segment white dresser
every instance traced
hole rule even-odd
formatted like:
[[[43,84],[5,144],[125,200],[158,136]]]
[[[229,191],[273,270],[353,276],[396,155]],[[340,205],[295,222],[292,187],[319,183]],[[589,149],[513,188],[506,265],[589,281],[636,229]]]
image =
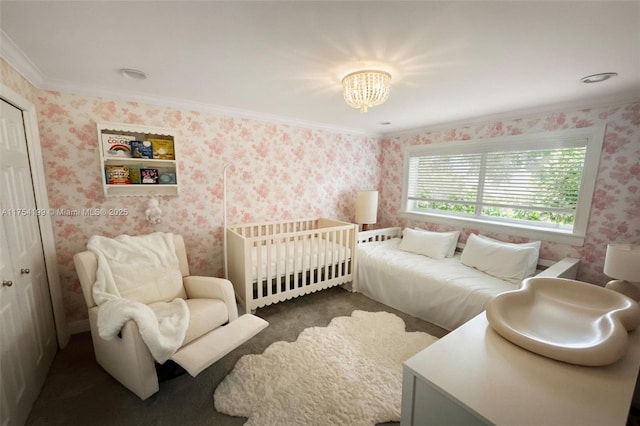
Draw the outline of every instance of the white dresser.
[[[401,426],[494,424],[511,426],[520,425],[588,425],[625,426],[640,366],[640,330],[630,333],[630,347],[625,356],[614,364],[602,367],[585,367],[552,360],[522,349],[499,336],[488,324],[486,317],[484,312],[406,361],[404,365]]]

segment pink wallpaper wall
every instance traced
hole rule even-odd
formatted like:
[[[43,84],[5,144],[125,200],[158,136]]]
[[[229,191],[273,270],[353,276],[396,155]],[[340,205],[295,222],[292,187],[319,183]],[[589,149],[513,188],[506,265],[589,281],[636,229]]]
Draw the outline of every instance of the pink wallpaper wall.
[[[128,208],[128,216],[97,217],[55,216],[53,220],[67,320],[71,322],[86,318],[86,309],[72,259],[75,253],[84,249],[88,238],[95,234],[114,236],[122,234],[136,235],[156,231],[180,233],[185,237],[192,274],[223,276],[223,168],[226,163],[235,164],[227,170],[227,190],[228,224],[321,216],[354,221],[356,191],[374,187],[379,180],[380,143],[378,139],[189,111],[36,90],[1,60],[3,82],[35,103],[39,116],[39,126],[50,205],[51,209]],[[163,223],[151,226],[144,218],[147,197],[103,197],[95,121],[107,121],[174,128],[178,131],[180,197],[162,197]]]
[[[235,163],[228,171],[228,224],[296,217],[326,216],[353,221],[356,190],[377,186],[380,190],[379,226],[426,225],[404,220],[399,215],[403,158],[401,149],[406,145],[435,143],[606,124],[607,129],[585,246],[580,247],[551,243],[542,244],[542,257],[552,259],[570,256],[582,259],[578,279],[603,285],[609,279],[602,274],[606,244],[615,241],[640,243],[640,102],[621,106],[580,110],[523,119],[472,124],[444,130],[423,131],[415,135],[379,140],[372,138],[133,103],[38,90],[0,59],[0,81],[32,101],[39,111],[41,138],[50,203],[54,209],[111,208],[129,208],[129,216],[103,217],[60,216],[53,219],[67,319],[72,322],[86,318],[86,310],[72,262],[73,253],[83,250],[90,235],[142,234],[158,230],[179,233],[185,236],[192,274],[222,275],[222,173],[225,163]],[[174,128],[179,132],[181,196],[162,198],[163,224],[153,226],[144,221],[145,197],[120,197],[105,199],[102,194],[95,121],[108,121]],[[493,236],[518,242],[523,238],[505,235]],[[463,229],[462,240],[477,229]],[[426,224],[429,229],[449,229],[440,225]]]
[[[399,216],[398,211],[401,203],[402,187],[403,147],[409,145],[444,143],[455,141],[586,127],[602,124],[607,125],[603,150],[601,156],[596,189],[591,210],[585,243],[582,247],[546,242],[542,243],[541,258],[557,260],[567,256],[581,259],[578,275],[579,280],[603,285],[610,279],[602,273],[607,243],[624,242],[640,243],[640,102],[621,106],[587,109],[547,115],[531,118],[473,124],[442,130],[424,131],[411,136],[396,137],[383,140],[380,194],[380,213],[384,226],[426,226],[421,223],[405,220]],[[527,241],[522,238],[506,235],[492,234],[497,238],[514,242]],[[480,232],[475,229],[462,229],[461,241],[465,241],[470,232]],[[453,229],[442,225],[426,224],[429,229],[444,230]]]

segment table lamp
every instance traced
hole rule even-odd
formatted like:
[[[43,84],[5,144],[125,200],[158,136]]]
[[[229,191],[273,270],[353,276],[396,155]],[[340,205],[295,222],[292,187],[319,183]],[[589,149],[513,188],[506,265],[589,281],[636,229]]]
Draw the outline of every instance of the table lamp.
[[[358,191],[356,205],[356,215],[355,220],[357,224],[362,224],[362,231],[366,231],[371,229],[371,225],[376,223],[377,219],[378,191],[371,190]]]
[[[608,244],[605,259],[604,270],[604,274],[614,279],[606,284],[606,288],[612,289],[632,298],[637,302],[640,301],[640,245],[635,244],[616,243]]]

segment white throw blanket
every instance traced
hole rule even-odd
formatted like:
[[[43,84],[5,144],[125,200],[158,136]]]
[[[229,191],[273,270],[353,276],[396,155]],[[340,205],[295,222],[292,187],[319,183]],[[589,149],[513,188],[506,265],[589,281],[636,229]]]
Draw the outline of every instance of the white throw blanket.
[[[98,312],[98,330],[101,337],[109,341],[116,336],[127,321],[134,320],[137,324],[142,338],[156,361],[162,363],[169,359],[182,344],[189,324],[189,312],[185,300],[176,298],[170,302],[157,302],[148,304],[124,298],[121,294],[134,294],[137,288],[151,289],[140,296],[153,299],[155,287],[160,289],[157,296],[160,297],[163,283],[182,282],[172,234],[158,232],[143,236],[133,236],[123,235],[112,239],[100,236],[91,237],[86,247],[98,257],[97,279],[92,288],[93,298],[100,308]]]

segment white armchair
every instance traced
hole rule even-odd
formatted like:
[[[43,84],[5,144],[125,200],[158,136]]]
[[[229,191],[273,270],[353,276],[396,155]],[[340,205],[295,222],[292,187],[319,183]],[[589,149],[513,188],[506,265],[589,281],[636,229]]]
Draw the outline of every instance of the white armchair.
[[[174,235],[175,248],[183,281],[183,288],[170,289],[166,302],[178,297],[185,299],[190,313],[189,325],[182,346],[171,358],[194,377],[202,371],[231,351],[254,336],[269,324],[265,321],[253,315],[238,316],[233,286],[228,280],[213,277],[190,276],[184,240],[180,235]],[[97,258],[90,250],[75,254],[74,261],[87,306],[93,344],[97,362],[113,377],[143,400],[157,392],[159,388],[154,359],[139,333],[135,321],[129,321],[124,325],[119,336],[111,340],[102,339],[98,333],[97,322],[99,308],[93,299],[92,288],[96,280]]]

